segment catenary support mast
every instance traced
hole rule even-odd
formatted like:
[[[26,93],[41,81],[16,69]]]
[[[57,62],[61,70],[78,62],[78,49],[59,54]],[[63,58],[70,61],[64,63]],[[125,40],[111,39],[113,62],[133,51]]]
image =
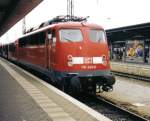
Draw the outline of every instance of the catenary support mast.
[[[71,20],[74,15],[74,0],[67,0],[67,15],[69,20]]]

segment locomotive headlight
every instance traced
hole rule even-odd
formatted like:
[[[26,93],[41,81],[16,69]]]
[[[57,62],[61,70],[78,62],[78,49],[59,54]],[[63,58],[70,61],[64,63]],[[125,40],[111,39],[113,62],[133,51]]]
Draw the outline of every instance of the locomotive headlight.
[[[103,65],[107,65],[107,59],[105,55],[103,55],[102,58],[102,63]]]
[[[67,59],[68,63],[68,66],[73,66],[73,59],[72,55],[68,55]]]

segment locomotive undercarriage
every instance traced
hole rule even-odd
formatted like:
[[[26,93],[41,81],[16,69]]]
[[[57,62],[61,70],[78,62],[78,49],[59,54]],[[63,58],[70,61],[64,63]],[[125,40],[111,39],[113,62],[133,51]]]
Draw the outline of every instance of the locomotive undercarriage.
[[[113,86],[111,86],[115,83],[115,79],[114,76],[109,73],[109,71],[107,74],[101,73],[97,73],[98,72],[94,73],[89,73],[91,74],[87,73],[68,73],[62,74],[62,73],[60,74],[59,72],[59,77],[57,74],[57,80],[59,87],[62,87],[60,88],[67,92],[70,91],[74,93],[85,92],[99,93],[104,91],[109,92],[107,91],[111,91],[113,90]]]
[[[102,76],[88,77],[82,77],[80,78],[81,82],[80,80],[82,87],[83,91],[93,92],[96,93],[100,93],[104,91],[108,92],[113,90],[113,86],[111,85],[113,85],[115,81],[114,77],[110,75],[105,75],[107,76]]]

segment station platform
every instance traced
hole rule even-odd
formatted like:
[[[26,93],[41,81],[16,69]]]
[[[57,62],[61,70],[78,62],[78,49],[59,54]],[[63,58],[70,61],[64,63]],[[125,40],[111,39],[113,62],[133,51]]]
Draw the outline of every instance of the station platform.
[[[49,84],[34,76],[24,70],[23,70],[15,65],[1,58],[0,59],[0,121],[111,121],[111,120],[97,112],[85,105],[76,100],[70,96],[62,92]]]
[[[123,62],[115,62],[111,61],[111,70],[115,72],[118,72],[130,74],[133,75],[131,74],[139,76],[146,77],[150,78],[150,65],[146,64],[131,63]]]

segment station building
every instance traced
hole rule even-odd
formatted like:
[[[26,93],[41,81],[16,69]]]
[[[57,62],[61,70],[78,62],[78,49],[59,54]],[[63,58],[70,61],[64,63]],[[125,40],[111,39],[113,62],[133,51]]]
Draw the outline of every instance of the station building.
[[[107,37],[110,51],[110,59],[113,61],[132,62],[135,63],[146,63],[150,64],[150,23],[144,23],[142,24],[134,25],[123,27],[106,30]]]

